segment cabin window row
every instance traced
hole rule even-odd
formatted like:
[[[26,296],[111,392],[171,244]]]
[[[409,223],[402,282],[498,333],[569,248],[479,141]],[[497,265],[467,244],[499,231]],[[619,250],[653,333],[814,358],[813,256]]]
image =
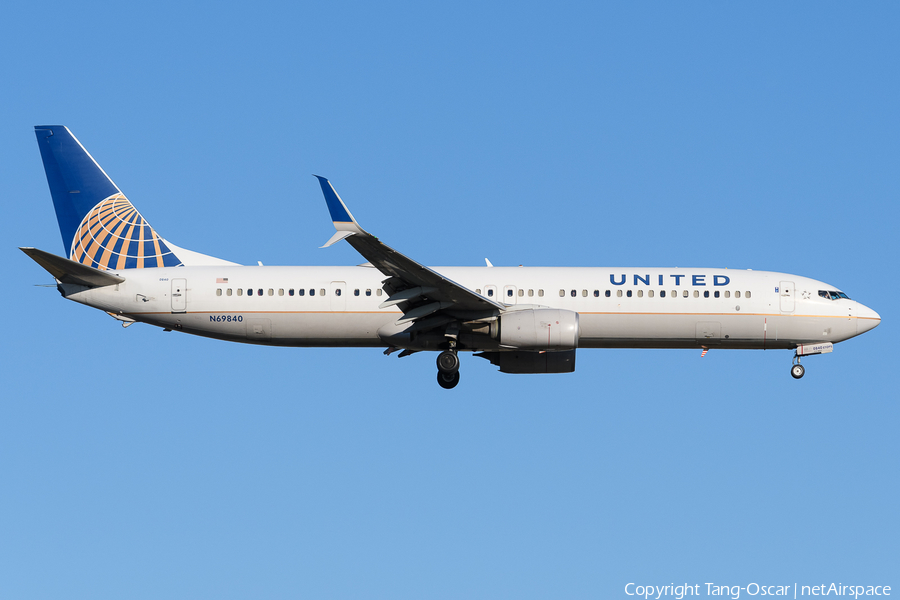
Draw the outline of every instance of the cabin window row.
[[[266,289],[262,288],[246,288],[246,292],[244,288],[217,288],[216,295],[220,296],[224,295],[229,296],[235,295],[242,296],[246,293],[247,296],[276,296],[276,290],[273,288]],[[288,296],[316,296],[317,289],[313,288],[289,289],[278,288],[277,290],[277,296],[284,296],[286,291]],[[369,296],[373,296],[373,289],[366,289],[362,291],[358,288],[353,290],[353,295],[358,296],[362,295]],[[318,296],[324,296],[328,293],[325,288],[318,288]],[[342,296],[342,288],[335,288],[334,296]],[[375,288],[374,293],[377,296],[382,296],[384,290]]]
[[[702,297],[707,298],[731,298],[731,291],[727,290],[723,292],[716,290],[711,293],[709,290],[703,290]],[[619,289],[615,291],[617,297],[634,297],[633,291]],[[516,295],[522,298],[526,293],[526,289],[518,288]],[[508,298],[514,297],[514,289],[510,288],[505,290]],[[494,289],[487,288],[486,293],[487,297],[494,297]],[[578,297],[578,290],[573,289],[568,292],[571,297]],[[590,292],[586,289],[581,289],[581,297],[588,297]],[[701,290],[693,290],[693,298],[701,297]],[[644,290],[640,289],[635,292],[638,298],[644,297]],[[682,296],[687,299],[691,294],[689,290],[682,290]],[[559,289],[559,297],[564,297],[568,294],[565,289]],[[531,297],[535,295],[535,289],[527,289],[527,296]],[[655,290],[647,290],[647,297],[654,298]],[[544,297],[544,289],[537,289],[537,297]],[[667,297],[667,290],[659,290],[659,297]],[[672,290],[668,297],[678,297],[678,290]],[[734,291],[734,298],[742,298],[742,291]],[[596,289],[592,291],[594,297],[600,297],[601,291]],[[751,292],[746,290],[743,294],[743,298],[751,298]],[[608,298],[612,296],[611,290],[605,290],[604,296]],[[483,290],[475,289],[476,293],[481,294]]]
[[[716,290],[712,292],[708,290],[703,290],[701,295],[701,290],[682,290],[681,296],[685,298],[691,297],[698,298],[702,297],[705,298],[731,298],[731,290],[720,291]],[[633,290],[626,290],[618,289],[616,292],[616,297],[626,297],[630,298],[634,295]],[[678,290],[671,290],[668,296],[676,299],[679,295]],[[644,296],[644,290],[640,289],[636,291],[636,297],[640,298]],[[667,290],[659,290],[659,297],[663,298],[667,297]],[[655,295],[655,290],[647,290],[647,297],[653,298]],[[612,296],[612,290],[604,290],[604,296],[608,298]],[[734,291],[734,298],[742,298],[742,291]],[[751,298],[751,292],[746,290],[743,294],[743,298]],[[588,297],[588,290],[585,289],[581,290],[581,297]],[[593,290],[593,297],[600,297],[600,290]],[[570,290],[570,297],[577,297],[577,290]],[[560,289],[560,297],[564,297],[566,294],[565,290]]]
[[[494,289],[490,288],[487,288],[486,293],[487,297],[494,297]],[[519,288],[517,295],[523,298],[526,294],[526,290],[523,288]],[[527,289],[527,297],[531,297],[535,296],[535,289]],[[544,296],[544,289],[538,289],[536,294],[539,298]],[[507,297],[513,297],[513,289],[507,289],[506,291]],[[482,288],[476,288],[476,294],[482,294]]]

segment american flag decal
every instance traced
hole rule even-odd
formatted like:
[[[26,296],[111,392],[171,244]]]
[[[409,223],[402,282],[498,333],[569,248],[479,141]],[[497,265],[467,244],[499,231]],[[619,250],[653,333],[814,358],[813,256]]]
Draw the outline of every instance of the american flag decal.
[[[228,283],[228,278],[217,278],[216,283]]]

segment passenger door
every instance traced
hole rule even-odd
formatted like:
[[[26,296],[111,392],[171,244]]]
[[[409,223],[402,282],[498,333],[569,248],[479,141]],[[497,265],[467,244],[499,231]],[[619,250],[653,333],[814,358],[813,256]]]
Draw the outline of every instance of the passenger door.
[[[780,292],[780,308],[782,313],[792,313],[795,308],[795,295],[794,282],[788,281],[781,281],[779,286]]]

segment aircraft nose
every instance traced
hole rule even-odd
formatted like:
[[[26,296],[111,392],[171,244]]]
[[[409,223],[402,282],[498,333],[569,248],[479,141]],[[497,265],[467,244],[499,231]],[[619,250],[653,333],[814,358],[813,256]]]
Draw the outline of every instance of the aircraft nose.
[[[881,318],[879,314],[873,310],[863,305],[860,305],[857,320],[858,334],[861,334],[873,329],[880,324]]]

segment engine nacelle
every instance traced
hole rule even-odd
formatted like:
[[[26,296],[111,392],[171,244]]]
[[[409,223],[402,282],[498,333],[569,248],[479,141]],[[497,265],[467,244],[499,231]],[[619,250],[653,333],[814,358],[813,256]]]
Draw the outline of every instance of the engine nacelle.
[[[572,350],[577,348],[580,334],[578,313],[573,311],[547,308],[536,308],[502,313],[499,319],[499,341],[501,346],[526,350]]]

